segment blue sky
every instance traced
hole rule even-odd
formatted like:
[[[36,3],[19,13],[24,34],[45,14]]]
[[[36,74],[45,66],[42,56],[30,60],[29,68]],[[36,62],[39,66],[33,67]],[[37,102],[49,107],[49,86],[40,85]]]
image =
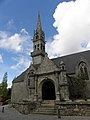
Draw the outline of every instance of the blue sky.
[[[8,85],[10,86],[14,77],[17,76],[26,69],[30,65],[31,59],[30,55],[30,51],[32,51],[32,42],[31,40],[33,36],[33,33],[36,28],[38,12],[40,13],[41,19],[42,27],[45,33],[47,43],[46,46],[46,50],[51,58],[53,57],[57,57],[63,55],[69,54],[80,51],[89,49],[90,44],[89,42],[90,34],[89,36],[90,30],[90,0],[51,0],[22,0],[0,0],[0,69],[0,83],[2,80],[3,74],[8,71]],[[79,18],[80,15],[80,20]]]

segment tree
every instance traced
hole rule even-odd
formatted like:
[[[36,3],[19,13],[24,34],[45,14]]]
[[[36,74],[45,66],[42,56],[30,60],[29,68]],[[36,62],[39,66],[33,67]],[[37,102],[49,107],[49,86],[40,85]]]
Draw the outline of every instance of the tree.
[[[3,77],[2,83],[0,85],[0,97],[1,95],[4,99],[7,95],[7,72],[6,72]]]
[[[1,82],[7,83],[7,73],[6,71],[3,77],[3,81]]]

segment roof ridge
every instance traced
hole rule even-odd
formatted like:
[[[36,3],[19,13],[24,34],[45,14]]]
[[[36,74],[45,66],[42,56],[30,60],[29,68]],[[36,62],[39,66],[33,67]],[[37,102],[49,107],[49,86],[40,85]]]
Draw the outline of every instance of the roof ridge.
[[[54,58],[53,58],[50,60],[61,58],[74,55],[77,54],[84,53],[85,52],[89,52],[90,50],[87,50],[83,51],[72,53],[65,55]]]

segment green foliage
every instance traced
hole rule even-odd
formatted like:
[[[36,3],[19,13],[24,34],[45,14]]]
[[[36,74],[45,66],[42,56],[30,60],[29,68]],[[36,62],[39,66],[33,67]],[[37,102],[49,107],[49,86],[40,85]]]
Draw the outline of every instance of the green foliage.
[[[7,95],[7,72],[6,72],[3,77],[2,83],[0,85],[0,97],[1,95],[4,99]]]
[[[0,91],[2,91],[1,95],[4,97],[6,97],[7,93],[7,82],[2,82],[2,90]]]
[[[70,93],[71,99],[83,99],[81,98],[85,99],[86,98],[85,95],[85,91],[86,83],[83,76],[80,74],[76,75],[78,76],[72,77],[72,79],[70,81],[70,85],[69,83],[70,87]]]
[[[6,72],[3,77],[3,81],[1,82],[7,83],[7,72]]]
[[[75,81],[74,88],[75,88],[74,93],[76,97],[79,97],[84,98],[85,96],[84,92],[86,84],[85,79],[84,81],[84,77],[79,74],[77,74],[79,75],[75,77]]]
[[[7,72],[6,72],[3,77],[2,83],[0,85],[0,94],[1,100],[3,103],[3,105],[10,103],[11,95],[11,88],[8,88],[7,90]]]

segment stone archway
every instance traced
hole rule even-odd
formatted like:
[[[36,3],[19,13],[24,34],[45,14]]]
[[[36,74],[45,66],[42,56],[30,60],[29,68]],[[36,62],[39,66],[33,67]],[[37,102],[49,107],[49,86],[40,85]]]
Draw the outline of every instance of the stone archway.
[[[52,82],[49,80],[48,80],[44,82],[42,86],[42,100],[55,100],[56,98],[55,91],[55,87],[53,83],[54,82]]]

